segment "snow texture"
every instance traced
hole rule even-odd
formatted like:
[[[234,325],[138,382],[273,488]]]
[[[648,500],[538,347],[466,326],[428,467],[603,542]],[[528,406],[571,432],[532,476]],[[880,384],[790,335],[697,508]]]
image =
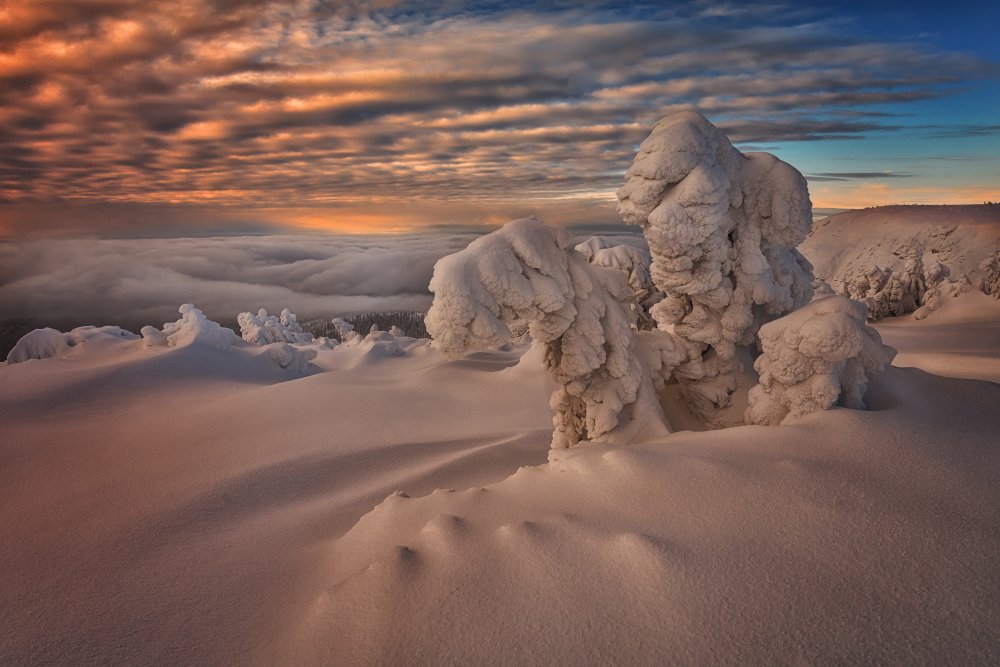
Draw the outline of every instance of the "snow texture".
[[[554,416],[553,448],[568,448],[583,440],[611,442],[627,441],[641,433],[651,436],[667,432],[667,426],[653,389],[653,380],[639,358],[630,314],[623,305],[629,294],[622,272],[590,265],[581,253],[573,252],[569,235],[531,218],[509,222],[499,230],[472,242],[466,249],[437,261],[430,287],[434,300],[425,321],[435,346],[453,358],[471,351],[496,348],[510,341],[510,326],[519,319],[527,322],[532,340],[545,346],[544,366],[558,386],[549,400]]]
[[[895,355],[895,350],[883,345],[877,330],[866,325],[866,311],[864,305],[839,295],[821,297],[791,314],[763,325],[759,332],[763,353],[754,364],[761,382],[751,389],[745,419],[749,424],[778,425],[787,419],[830,408],[836,403],[848,408],[865,409],[863,398],[870,376],[882,372]]]
[[[691,361],[678,371],[682,392],[689,405],[711,423],[712,413],[728,406],[739,369],[737,347],[753,343],[757,329],[767,318],[784,314],[810,301],[813,274],[809,262],[794,248],[807,234],[811,221],[811,206],[805,179],[793,167],[766,153],[740,154],[721,131],[696,112],[682,112],[660,120],[647,139],[643,141],[618,196],[618,211],[626,223],[642,226],[652,255],[653,284],[667,296],[651,310],[660,328],[670,330],[688,345]]]
[[[280,316],[268,315],[267,311],[261,308],[256,315],[249,312],[241,312],[237,317],[237,321],[240,327],[243,340],[253,344],[264,345],[277,342],[292,343],[308,343],[312,341],[313,335],[303,331],[295,315],[286,308],[281,311]]]
[[[144,327],[141,331],[146,346],[156,346],[165,345],[178,348],[198,344],[223,349],[242,344],[243,340],[232,331],[205,317],[201,310],[190,304],[183,304],[178,309],[182,316],[178,321],[164,324],[161,332],[152,327]]]
[[[617,243],[613,240],[602,236],[593,236],[575,246],[575,250],[585,256],[592,264],[621,271],[627,276],[628,284],[632,291],[629,304],[636,317],[637,328],[641,330],[655,329],[657,324],[649,313],[649,309],[663,297],[653,283],[651,273],[651,256],[648,251],[625,243]]]

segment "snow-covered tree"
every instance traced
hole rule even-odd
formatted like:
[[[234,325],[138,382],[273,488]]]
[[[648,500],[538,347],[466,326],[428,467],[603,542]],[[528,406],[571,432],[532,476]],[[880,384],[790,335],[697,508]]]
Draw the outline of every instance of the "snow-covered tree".
[[[711,420],[713,410],[727,406],[737,383],[738,347],[751,344],[761,323],[807,303],[811,296],[812,268],[795,248],[805,237],[811,223],[811,206],[805,179],[792,167],[767,153],[740,154],[721,131],[696,112],[683,112],[661,119],[641,146],[618,194],[618,210],[626,223],[641,225],[651,251],[653,284],[667,296],[651,310],[660,328],[670,330],[688,346],[692,361],[677,370],[683,394],[691,407]]]
[[[222,349],[242,343],[241,339],[232,330],[222,326],[206,317],[203,312],[192,304],[184,304],[179,307],[181,318],[174,322],[164,324],[163,329],[159,330],[151,326],[143,327],[140,332],[147,346],[166,345],[172,347],[184,347],[194,344],[207,345]]]
[[[754,364],[761,382],[750,390],[745,422],[754,424],[777,425],[789,417],[795,417],[831,407],[835,403],[849,408],[864,409],[863,397],[870,376],[883,371],[895,355],[895,350],[883,344],[877,331],[866,324],[866,306],[838,294],[819,298],[792,313],[761,326],[759,336],[763,352]]]
[[[277,342],[292,343],[308,343],[312,341],[314,335],[303,331],[295,315],[286,308],[282,310],[279,316],[268,315],[267,311],[261,308],[256,315],[250,312],[242,312],[238,314],[237,321],[240,327],[242,338],[246,341],[254,344],[265,345]]]
[[[497,231],[473,241],[466,249],[438,260],[429,288],[435,297],[425,321],[435,347],[452,356],[503,345],[510,339],[510,325],[519,319],[528,323],[532,340],[545,346],[544,365],[558,385],[549,402],[555,414],[552,447],[570,447],[582,440],[622,442],[665,433],[668,429],[657,399],[650,370],[643,361],[650,357],[671,364],[671,353],[641,351],[625,302],[630,294],[623,273],[591,265],[580,253],[573,251],[569,235],[531,218],[510,222]]]

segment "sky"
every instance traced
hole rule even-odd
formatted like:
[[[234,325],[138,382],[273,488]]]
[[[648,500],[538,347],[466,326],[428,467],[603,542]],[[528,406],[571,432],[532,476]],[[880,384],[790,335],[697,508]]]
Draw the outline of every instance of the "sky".
[[[979,203],[1000,198],[1000,4],[992,2],[799,2],[543,3],[290,0],[0,0],[0,237],[163,237],[334,232],[369,234],[485,228],[532,213],[553,224],[606,227],[618,224],[614,197],[636,148],[658,118],[678,109],[695,108],[728,133],[739,149],[771,151],[806,174],[817,211],[895,203]]]

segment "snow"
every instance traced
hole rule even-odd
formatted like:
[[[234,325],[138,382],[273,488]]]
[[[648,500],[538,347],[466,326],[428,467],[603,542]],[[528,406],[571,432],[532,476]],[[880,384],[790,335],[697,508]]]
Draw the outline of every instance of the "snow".
[[[865,398],[871,411],[832,409],[793,419],[780,428],[751,426],[704,432],[678,432],[625,445],[596,444],[548,451],[551,425],[545,399],[554,387],[541,365],[544,346],[483,352],[450,360],[424,340],[395,338],[403,355],[367,357],[361,345],[326,348],[316,343],[291,347],[317,352],[305,377],[258,358],[266,348],[249,345],[147,346],[137,337],[91,333],[87,341],[48,359],[0,366],[1,543],[0,660],[5,664],[80,663],[261,664],[771,664],[778,663],[987,664],[999,650],[1000,463],[999,385],[892,367],[872,378]],[[1000,303],[978,292],[953,298],[929,320],[887,320],[878,325],[909,366],[942,361],[918,348],[932,334],[931,348],[997,362],[997,343],[964,337],[965,327],[978,318],[983,332],[997,331]]]
[[[750,390],[745,422],[751,424],[774,425],[820,410],[826,410],[836,403],[849,408],[866,409],[863,397],[871,376],[882,372],[896,354],[894,350],[883,345],[877,331],[865,324],[867,314],[864,305],[839,295],[821,297],[788,315],[763,325],[759,332],[763,352],[753,364],[761,382]]]
[[[866,303],[871,320],[902,315],[916,311],[922,319],[932,314],[948,296],[974,288],[994,295],[998,294],[995,257],[1000,253],[1000,206],[888,206],[841,213],[817,222],[800,248],[813,264],[817,276],[831,285],[837,292]]]
[[[661,119],[641,145],[618,196],[618,211],[626,223],[641,226],[652,254],[652,281],[667,297],[651,309],[660,327],[671,331],[689,345],[692,360],[681,377],[681,388],[686,401],[710,423],[720,421],[715,414],[730,404],[730,396],[737,388],[740,365],[738,347],[753,343],[757,328],[764,319],[794,310],[810,300],[812,276],[811,266],[794,247],[804,239],[811,221],[811,206],[804,177],[791,166],[766,153],[740,154],[721,131],[696,112],[684,111]]]

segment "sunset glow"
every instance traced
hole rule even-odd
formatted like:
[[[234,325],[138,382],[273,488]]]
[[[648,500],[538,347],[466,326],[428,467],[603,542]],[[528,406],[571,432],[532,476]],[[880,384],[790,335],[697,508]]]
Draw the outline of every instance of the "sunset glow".
[[[904,16],[854,3],[813,3],[808,9],[770,4],[675,3],[665,8],[597,4],[507,7],[461,3],[444,12],[435,3],[194,0],[84,2],[12,0],[0,10],[0,96],[0,234],[182,234],[203,227],[389,232],[441,225],[483,225],[531,212],[558,224],[615,224],[614,195],[636,145],[659,117],[682,108],[696,108],[729,134],[742,150],[771,151],[806,173],[817,209],[851,208],[890,203],[976,203],[1000,198],[1000,142],[997,47],[985,26],[995,25],[997,10],[978,2],[959,9],[960,25],[933,8],[909,3]]]

